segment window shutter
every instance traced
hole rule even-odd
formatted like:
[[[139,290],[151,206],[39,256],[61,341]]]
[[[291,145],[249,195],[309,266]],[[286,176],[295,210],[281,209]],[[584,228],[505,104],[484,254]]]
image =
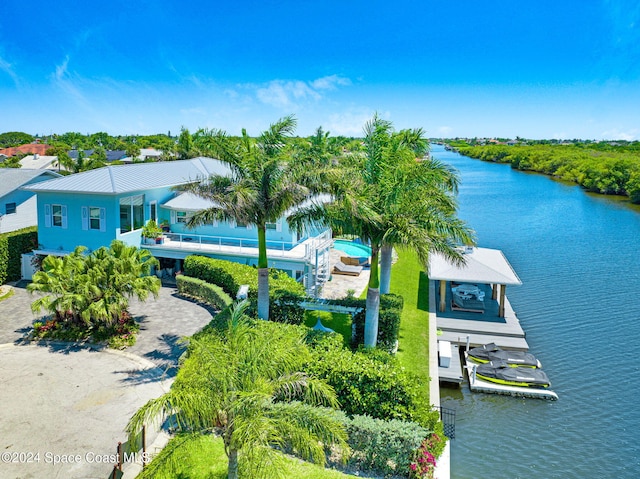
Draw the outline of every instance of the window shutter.
[[[100,208],[100,230],[101,232],[105,232],[106,230],[106,212],[105,208]]]
[[[82,225],[82,229],[84,230],[88,230],[89,228],[88,207],[84,206],[82,208],[81,206]]]
[[[170,213],[170,218],[171,224],[175,224],[177,222],[176,217],[176,212],[173,210],[171,210]]]
[[[67,229],[68,224],[67,219],[67,207],[66,205],[62,205],[61,207],[62,223],[62,227],[63,229]]]
[[[276,231],[278,232],[282,232],[282,220],[276,222]]]
[[[45,227],[51,227],[52,223],[51,210],[51,206],[50,204],[46,204],[44,205],[45,217]]]

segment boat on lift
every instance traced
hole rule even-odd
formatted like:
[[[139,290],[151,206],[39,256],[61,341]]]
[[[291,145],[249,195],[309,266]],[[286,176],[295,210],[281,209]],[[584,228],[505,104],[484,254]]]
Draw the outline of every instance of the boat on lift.
[[[540,361],[531,353],[520,351],[513,351],[503,350],[494,343],[490,343],[482,346],[470,349],[467,354],[469,359],[477,363],[488,363],[492,361],[501,361],[506,362],[509,367],[538,368],[542,368]]]

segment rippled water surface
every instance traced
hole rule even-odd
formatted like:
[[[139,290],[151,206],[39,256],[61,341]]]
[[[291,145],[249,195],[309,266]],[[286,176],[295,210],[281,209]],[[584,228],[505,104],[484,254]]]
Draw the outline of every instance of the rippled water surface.
[[[432,155],[459,170],[462,181],[460,192],[460,216],[477,231],[479,246],[502,249],[523,282],[522,286],[508,288],[507,293],[526,333],[530,349],[541,361],[560,399],[555,402],[470,393],[466,385],[459,389],[442,388],[442,405],[457,409],[456,439],[452,443],[452,478],[640,478],[640,358],[637,352],[640,339],[640,216],[638,211],[606,198],[587,194],[578,187],[554,181],[544,176],[514,171],[509,166],[472,160],[433,144]]]

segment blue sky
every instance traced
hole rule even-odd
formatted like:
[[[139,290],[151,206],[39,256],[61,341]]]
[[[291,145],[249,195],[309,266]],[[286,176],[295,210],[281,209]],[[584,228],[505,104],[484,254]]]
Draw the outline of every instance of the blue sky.
[[[309,135],[319,126],[337,135],[360,136],[364,122],[377,112],[399,128],[422,127],[432,137],[472,136],[543,138],[640,139],[640,2],[625,0],[540,0],[532,1],[500,0],[380,1],[376,0],[270,1],[79,1],[1,0],[0,5],[0,130],[45,134],[67,132],[125,134],[177,133],[182,128],[220,128],[237,135],[243,127],[254,135],[285,114],[296,114],[299,135]]]

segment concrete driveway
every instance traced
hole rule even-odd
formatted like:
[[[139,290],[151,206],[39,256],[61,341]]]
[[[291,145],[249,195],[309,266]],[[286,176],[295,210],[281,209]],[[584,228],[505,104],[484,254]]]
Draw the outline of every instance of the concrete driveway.
[[[35,319],[30,310],[31,298],[24,288],[16,287],[14,296],[0,303],[0,460],[0,478],[107,478],[113,467],[117,443],[126,441],[124,428],[132,414],[147,401],[167,391],[175,374],[178,358],[185,349],[178,340],[199,330],[212,318],[210,312],[196,304],[176,297],[174,288],[162,288],[158,299],[142,304],[134,301],[129,309],[142,325],[137,344],[124,352],[98,348],[90,348],[60,343],[40,344],[23,344],[22,339]],[[150,432],[147,442],[155,440]]]

